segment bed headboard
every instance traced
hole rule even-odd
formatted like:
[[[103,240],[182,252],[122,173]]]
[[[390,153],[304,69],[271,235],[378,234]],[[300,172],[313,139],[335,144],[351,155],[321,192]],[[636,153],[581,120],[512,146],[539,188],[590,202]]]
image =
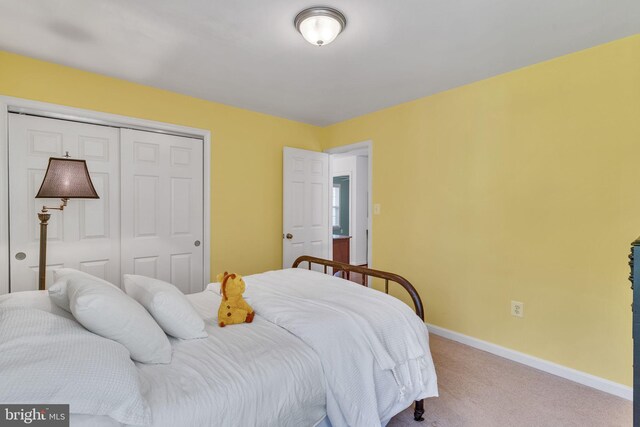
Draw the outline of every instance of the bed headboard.
[[[356,266],[344,263],[305,255],[297,258],[291,267],[296,268],[302,263],[308,262],[308,269],[311,269],[312,264],[323,265],[325,274],[334,274],[340,272],[342,278],[350,279],[351,273],[356,273],[362,276],[361,285],[366,285],[366,277],[370,277],[379,278],[385,280],[385,293],[388,294],[389,286],[389,282],[393,282],[399,284],[409,293],[414,305],[416,314],[424,321],[424,311],[422,302],[420,297],[413,285],[406,279],[399,275],[384,271],[372,269],[366,267]],[[329,267],[333,268],[331,272],[327,271]]]

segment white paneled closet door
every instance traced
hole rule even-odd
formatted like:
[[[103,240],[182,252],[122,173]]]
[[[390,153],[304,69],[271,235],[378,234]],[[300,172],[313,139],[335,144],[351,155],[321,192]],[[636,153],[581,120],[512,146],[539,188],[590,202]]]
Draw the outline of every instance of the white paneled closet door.
[[[10,250],[11,292],[38,289],[39,227],[37,213],[43,205],[59,206],[60,199],[34,199],[44,176],[49,157],[62,157],[67,150],[71,157],[85,159],[100,200],[71,200],[63,212],[52,210],[48,228],[47,265],[47,286],[52,283],[52,269],[62,267],[72,267],[102,278],[119,285],[121,280],[120,267],[120,211],[119,130],[115,128],[23,115],[9,114],[9,156]]]
[[[186,293],[202,291],[204,285],[203,268],[203,169],[203,140],[127,129],[121,129],[122,227],[122,243],[121,260],[123,273],[130,273],[153,277],[172,283]]]

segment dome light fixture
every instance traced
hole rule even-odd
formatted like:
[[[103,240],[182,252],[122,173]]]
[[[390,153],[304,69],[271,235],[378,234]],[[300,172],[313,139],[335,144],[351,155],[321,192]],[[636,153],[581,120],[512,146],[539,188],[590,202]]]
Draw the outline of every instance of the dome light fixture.
[[[302,11],[295,17],[294,24],[296,28],[309,43],[318,46],[323,46],[330,43],[343,31],[346,26],[346,17],[339,11],[329,7],[312,7]]]

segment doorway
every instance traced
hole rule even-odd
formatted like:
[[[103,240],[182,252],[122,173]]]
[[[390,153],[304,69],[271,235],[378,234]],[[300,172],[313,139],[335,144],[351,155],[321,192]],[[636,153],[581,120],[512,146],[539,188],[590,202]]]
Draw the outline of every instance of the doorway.
[[[309,255],[327,259],[335,259],[334,254],[343,262],[360,265],[372,265],[372,207],[371,203],[372,185],[372,141],[366,141],[319,152],[288,147],[283,149],[283,268],[290,268],[296,258],[302,255]],[[334,251],[334,240],[338,246]]]
[[[371,142],[368,141],[327,150],[330,160],[330,173],[332,185],[331,200],[331,206],[332,260],[344,262],[354,265],[365,266],[371,265],[371,187]]]

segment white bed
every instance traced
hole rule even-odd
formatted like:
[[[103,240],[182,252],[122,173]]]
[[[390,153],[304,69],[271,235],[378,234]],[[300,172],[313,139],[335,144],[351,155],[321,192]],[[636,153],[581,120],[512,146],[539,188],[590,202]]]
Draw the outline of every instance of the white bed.
[[[412,401],[437,395],[437,384],[425,326],[406,305],[387,295],[335,277],[301,269],[287,269],[244,277],[247,285],[245,297],[257,313],[252,324],[233,325],[223,328],[217,327],[217,311],[220,301],[219,284],[210,284],[205,291],[186,296],[206,322],[207,338],[183,341],[171,338],[172,360],[170,364],[160,365],[136,363],[143,395],[151,410],[153,426],[297,426],[385,425],[392,416],[411,405]],[[112,426],[121,425],[107,416],[71,415],[71,426]],[[12,303],[11,296],[0,297],[0,308]]]

